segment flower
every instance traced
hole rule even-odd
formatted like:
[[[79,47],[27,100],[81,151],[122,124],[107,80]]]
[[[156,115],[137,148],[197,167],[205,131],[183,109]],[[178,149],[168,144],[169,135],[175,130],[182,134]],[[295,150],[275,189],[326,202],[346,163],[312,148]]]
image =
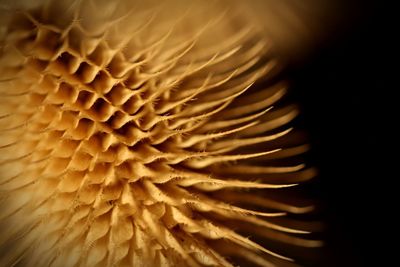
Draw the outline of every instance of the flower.
[[[1,28],[0,83],[0,188],[3,201],[1,219],[4,226],[0,243],[10,249],[1,258],[1,266],[8,266],[20,261],[28,266],[233,266],[230,257],[240,257],[259,265],[291,261],[287,256],[259,244],[238,232],[242,230],[268,238],[292,243],[300,239],[287,234],[304,234],[309,232],[275,222],[273,218],[309,210],[269,199],[268,192],[281,188],[290,187],[313,176],[313,169],[304,169],[304,163],[291,166],[267,165],[270,161],[302,153],[306,147],[283,149],[279,142],[292,131],[284,126],[296,116],[298,110],[291,106],[276,110],[271,107],[286,93],[286,82],[271,82],[278,65],[270,50],[271,44],[251,18],[233,6],[229,11],[219,2],[186,4],[131,1],[51,1],[10,5],[3,12],[7,25]]]

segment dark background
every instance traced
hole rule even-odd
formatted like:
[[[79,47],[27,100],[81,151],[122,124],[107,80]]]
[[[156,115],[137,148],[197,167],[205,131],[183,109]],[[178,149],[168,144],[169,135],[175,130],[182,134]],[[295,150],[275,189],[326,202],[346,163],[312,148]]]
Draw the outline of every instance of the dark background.
[[[319,267],[398,266],[394,260],[400,252],[392,252],[391,247],[398,247],[393,217],[400,208],[395,206],[397,185],[400,177],[391,172],[391,159],[399,158],[394,147],[394,140],[391,136],[392,130],[399,121],[391,118],[395,113],[396,106],[391,103],[399,98],[393,94],[399,88],[392,81],[400,69],[394,57],[395,48],[393,42],[400,30],[390,30],[391,26],[396,26],[392,21],[397,17],[390,14],[394,8],[387,5],[388,1],[332,0],[337,2],[329,18],[321,18],[319,27],[321,36],[307,54],[288,62],[287,76],[292,82],[292,96],[302,109],[300,120],[309,134],[312,150],[309,156],[310,163],[319,169],[320,176],[312,182],[311,189],[313,195],[320,200],[323,220],[327,222],[326,241],[326,254]]]
[[[326,241],[328,253],[320,266],[397,266],[396,261],[391,261],[397,254],[391,254],[390,247],[396,247],[396,228],[391,226],[393,222],[395,196],[391,191],[396,188],[395,175],[389,172],[390,164],[388,159],[396,157],[393,140],[388,136],[397,121],[389,118],[393,113],[395,106],[389,104],[393,98],[389,93],[396,91],[396,86],[389,83],[393,76],[389,73],[397,71],[391,41],[396,37],[396,31],[389,32],[391,25],[390,7],[383,1],[343,1],[337,4],[332,16],[326,23],[327,30],[306,57],[289,62],[288,75],[293,83],[292,94],[301,107],[302,113],[300,119],[309,133],[313,149],[310,155],[310,161],[318,167],[320,175],[312,185],[313,194],[322,200],[323,216],[328,225]]]

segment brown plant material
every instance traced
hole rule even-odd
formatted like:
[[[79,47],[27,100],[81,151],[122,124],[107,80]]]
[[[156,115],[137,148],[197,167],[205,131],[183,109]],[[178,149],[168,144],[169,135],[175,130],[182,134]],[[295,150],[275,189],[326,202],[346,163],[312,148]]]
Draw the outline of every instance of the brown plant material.
[[[1,232],[0,243],[3,247],[0,266],[10,266],[19,262],[23,266],[230,266],[232,255],[261,266],[291,265],[292,259],[282,251],[252,241],[252,236],[303,246],[317,246],[318,242],[302,238],[310,231],[297,228],[295,224],[277,222],[273,219],[289,213],[303,213],[312,209],[278,201],[268,197],[269,192],[292,186],[313,176],[314,172],[301,164],[283,166],[278,160],[304,153],[306,146],[286,147],[279,140],[291,135],[291,129],[284,126],[298,114],[296,107],[272,108],[286,92],[286,82],[267,82],[277,71],[277,61],[271,53],[271,43],[256,26],[251,17],[241,13],[235,5],[225,8],[221,2],[165,2],[162,6],[156,1],[19,1],[1,6],[0,50],[0,148]],[[250,237],[240,234],[240,230],[250,232]]]

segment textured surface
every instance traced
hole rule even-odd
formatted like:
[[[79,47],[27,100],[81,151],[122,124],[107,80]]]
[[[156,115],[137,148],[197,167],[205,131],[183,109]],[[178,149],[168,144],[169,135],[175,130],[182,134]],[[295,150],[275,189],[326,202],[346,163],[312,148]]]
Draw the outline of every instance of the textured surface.
[[[276,71],[277,64],[270,52],[270,44],[248,17],[231,6],[229,10],[218,2],[203,4],[164,3],[120,1],[39,1],[34,4],[2,5],[3,24],[0,29],[0,186],[2,201],[2,244],[10,249],[1,256],[0,265],[7,266],[17,261],[26,266],[231,266],[230,254],[265,267],[274,264],[285,266],[292,260],[282,251],[275,251],[265,240],[261,246],[252,240],[252,236],[306,246],[316,246],[319,242],[303,240],[301,236],[309,232],[287,221],[274,219],[288,213],[301,213],[310,210],[268,198],[269,192],[292,186],[313,176],[314,171],[301,164],[282,165],[278,159],[293,157],[305,151],[307,146],[285,147],[281,145],[292,129],[283,127],[296,116],[297,110],[289,105],[279,109],[271,107],[285,94],[286,84],[282,82],[267,82]],[[246,236],[235,230],[243,230]]]

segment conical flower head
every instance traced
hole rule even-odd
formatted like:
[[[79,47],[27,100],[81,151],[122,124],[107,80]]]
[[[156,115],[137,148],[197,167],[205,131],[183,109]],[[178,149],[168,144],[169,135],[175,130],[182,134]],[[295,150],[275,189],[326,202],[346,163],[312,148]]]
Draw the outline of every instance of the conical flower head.
[[[299,238],[288,235],[307,233],[273,220],[289,212],[301,212],[306,210],[262,197],[277,188],[289,187],[312,176],[312,171],[299,164],[285,166],[267,163],[303,152],[304,147],[285,149],[280,141],[292,130],[284,126],[298,114],[294,107],[271,108],[285,94],[286,84],[272,79],[277,63],[270,51],[270,42],[257,28],[251,17],[243,14],[234,6],[227,10],[220,2],[168,3],[161,5],[156,1],[48,1],[18,3],[3,7],[4,26],[0,29],[1,44],[0,65],[0,185],[2,200],[2,242],[8,249],[1,258],[1,267],[19,262],[25,266],[233,266],[229,256],[241,257],[255,264],[268,266],[271,262],[286,264],[291,261],[285,254],[259,244],[238,232],[242,230],[269,239],[290,242]]]

